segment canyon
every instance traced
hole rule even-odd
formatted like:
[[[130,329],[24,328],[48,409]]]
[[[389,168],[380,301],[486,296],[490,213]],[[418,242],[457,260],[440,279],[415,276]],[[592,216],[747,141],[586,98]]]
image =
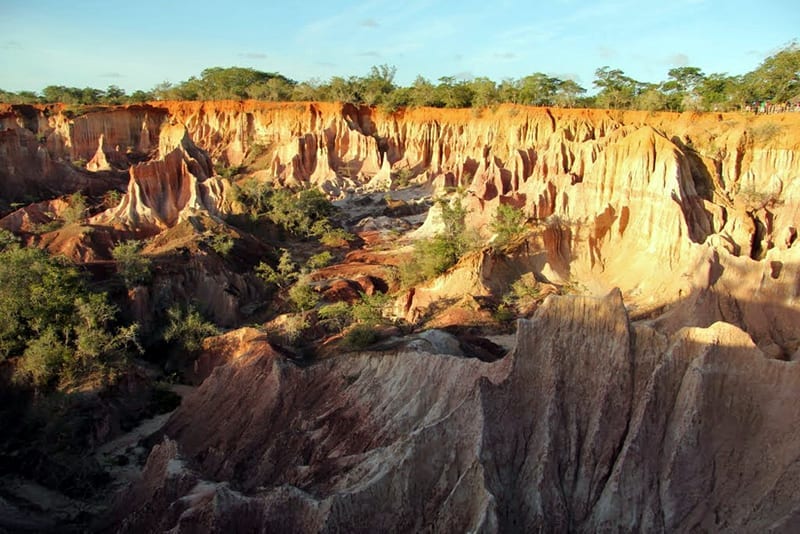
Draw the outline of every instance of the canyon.
[[[209,339],[184,374],[196,385],[158,431],[143,442],[151,449],[140,474],[121,492],[93,528],[120,532],[272,531],[678,531],[783,532],[797,530],[800,444],[794,433],[800,345],[800,118],[799,114],[681,113],[541,108],[508,105],[464,110],[417,108],[391,112],[351,104],[230,102],[156,102],[75,112],[63,106],[0,106],[0,225],[30,245],[66,256],[101,278],[113,265],[112,244],[138,239],[157,266],[152,282],[119,293],[126,315],[153,331],[169,302],[191,300],[227,332]],[[260,260],[276,255],[282,243],[228,223],[240,208],[232,193],[246,177],[282,189],[315,188],[341,207],[342,225],[359,236],[330,266],[310,272],[311,287],[329,302],[358,298],[359,292],[390,294],[385,314],[397,325],[375,346],[353,349],[321,337],[310,359],[267,335],[279,324],[265,312],[272,297],[253,271]],[[479,243],[443,274],[405,288],[396,272],[415,242],[443,231],[442,203],[463,202],[467,226]],[[497,303],[525,276],[540,288],[535,302],[510,325],[496,319]],[[95,197],[116,190],[115,201],[92,208],[79,223],[41,232],[33,230],[61,216],[76,190]],[[500,205],[520,209],[527,219],[525,235],[500,246],[492,226]],[[214,234],[231,236],[233,250],[224,258],[206,245]]]

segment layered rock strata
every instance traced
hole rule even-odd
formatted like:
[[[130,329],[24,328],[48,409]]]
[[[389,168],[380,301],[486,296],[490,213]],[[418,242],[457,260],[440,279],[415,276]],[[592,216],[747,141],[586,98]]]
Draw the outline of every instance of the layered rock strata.
[[[231,166],[258,163],[258,175],[288,186],[315,185],[335,196],[354,188],[385,186],[401,174],[426,180],[444,194],[448,186],[464,189],[470,224],[486,233],[496,208],[501,203],[518,206],[544,227],[549,239],[548,260],[536,276],[557,283],[578,282],[597,295],[618,286],[637,316],[655,316],[668,309],[683,308],[677,314],[702,327],[721,317],[743,327],[759,322],[748,302],[764,302],[760,295],[776,295],[782,308],[800,310],[800,296],[792,284],[800,209],[800,139],[797,134],[800,118],[794,114],[759,116],[736,114],[683,114],[507,107],[479,110],[412,109],[391,113],[346,104],[230,102],[157,102],[146,105],[116,108],[70,118],[64,108],[6,107],[0,110],[0,120],[5,128],[6,184],[27,183],[27,168],[50,181],[75,171],[62,165],[65,158],[92,159],[99,167],[121,165],[120,152],[157,153],[164,160],[131,167],[129,191],[121,205],[107,214],[103,223],[164,229],[194,210],[221,210],[222,183],[202,177],[212,172],[185,151],[171,155],[160,147],[163,132],[182,125],[188,138],[217,161]],[[779,354],[790,356],[800,344],[788,321],[773,313],[776,328],[759,327],[759,346],[777,345]],[[437,227],[434,211],[423,229]],[[36,150],[28,142],[40,137]]]
[[[231,359],[219,365],[167,423],[165,440],[153,449],[142,479],[121,500],[118,528],[123,532],[229,530],[317,532],[322,531],[421,531],[695,531],[742,532],[787,531],[800,527],[794,493],[800,482],[796,461],[800,448],[792,430],[800,423],[800,411],[786,401],[800,386],[797,364],[766,359],[743,331],[721,322],[704,329],[687,327],[668,337],[648,326],[630,322],[618,291],[604,298],[550,297],[530,321],[520,321],[515,349],[504,359],[493,363],[421,351],[353,354],[300,368],[279,358],[265,340],[246,334],[229,334]]]

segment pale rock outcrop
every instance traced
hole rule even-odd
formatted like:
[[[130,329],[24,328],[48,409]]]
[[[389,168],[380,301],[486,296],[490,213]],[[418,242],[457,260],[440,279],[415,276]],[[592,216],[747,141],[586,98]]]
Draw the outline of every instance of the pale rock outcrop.
[[[209,157],[193,143],[184,127],[175,123],[162,128],[158,146],[158,159],[132,166],[129,171],[130,177],[127,191],[119,205],[91,219],[94,224],[115,225],[130,228],[161,230],[172,226],[198,212],[207,212],[213,216],[219,214],[219,207],[224,200],[225,182],[219,178],[209,178],[213,173]]]
[[[114,169],[123,169],[128,167],[129,163],[125,155],[120,152],[118,147],[111,149],[106,145],[104,134],[101,135],[98,142],[98,148],[94,156],[86,163],[86,169],[93,172],[104,171],[108,171]]]
[[[373,176],[365,186],[365,191],[389,191],[392,186],[391,166],[387,158],[384,159],[379,171]]]

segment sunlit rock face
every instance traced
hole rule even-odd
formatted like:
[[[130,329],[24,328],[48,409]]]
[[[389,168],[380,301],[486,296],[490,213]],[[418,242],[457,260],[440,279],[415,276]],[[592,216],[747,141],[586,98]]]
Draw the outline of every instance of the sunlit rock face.
[[[520,207],[537,229],[511,251],[477,250],[439,277],[409,289],[397,299],[395,314],[413,322],[444,301],[498,297],[524,272],[551,288],[569,287],[581,295],[549,297],[529,319],[518,323],[516,345],[506,357],[487,363],[450,350],[442,333],[438,343],[397,345],[391,351],[337,355],[300,368],[287,360],[254,330],[237,330],[208,343],[191,376],[201,384],[169,421],[140,481],[120,497],[114,528],[121,531],[381,531],[389,525],[399,531],[797,531],[798,441],[793,437],[800,413],[794,406],[800,355],[800,254],[797,243],[800,189],[800,118],[796,115],[683,114],[565,110],[503,106],[490,110],[413,109],[390,113],[340,103],[159,102],[70,116],[60,107],[0,107],[0,193],[8,201],[49,191],[50,196],[128,185],[118,204],[88,219],[92,233],[77,227],[40,236],[40,245],[83,261],[105,260],[92,251],[107,250],[118,235],[156,235],[149,250],[156,254],[193,241],[196,232],[225,229],[227,180],[215,175],[214,166],[257,165],[255,175],[280,187],[318,187],[334,198],[396,186],[398,175],[413,178],[447,201],[462,201],[469,211],[467,222],[483,238],[491,238],[491,222],[499,204]],[[211,255],[197,255],[154,281],[155,290],[131,290],[135,317],[145,323],[156,297],[172,302],[199,295],[219,324],[241,324],[241,302],[259,300],[248,274],[229,275]],[[347,276],[327,294],[358,294],[357,277],[385,275],[398,252],[350,254]],[[63,198],[31,205],[4,218],[0,226],[23,233],[68,208]],[[437,206],[410,238],[431,236],[443,227]]]
[[[165,229],[197,212],[202,212],[217,215],[224,197],[225,181],[217,177],[211,178],[213,173],[210,157],[195,145],[182,125],[172,124],[161,128],[156,158],[149,161],[131,166],[129,171],[130,177],[127,192],[118,206],[96,217],[93,222],[132,228],[144,228]]]
[[[102,173],[81,173],[65,162],[82,158],[97,169],[128,169],[128,190],[122,201],[95,221],[123,229],[143,229],[152,234],[200,212],[224,214],[226,181],[213,176],[211,160],[230,166],[258,162],[260,176],[280,186],[316,186],[337,198],[353,190],[390,186],[400,172],[429,184],[437,195],[452,197],[451,188],[460,188],[469,211],[468,222],[488,237],[491,219],[500,203],[517,206],[545,226],[549,259],[536,274],[557,284],[575,280],[597,295],[618,287],[636,317],[651,317],[669,309],[674,318],[662,324],[676,328],[688,324],[707,326],[716,320],[726,320],[756,333],[759,346],[787,358],[799,348],[791,317],[800,304],[793,282],[800,210],[800,140],[798,115],[685,114],[532,108],[506,105],[482,110],[409,109],[391,113],[346,104],[237,102],[159,102],[107,109],[72,117],[61,107],[9,106],[1,107],[0,187],[11,200],[44,189],[84,190],[108,188],[110,179]],[[441,224],[435,208],[416,235],[430,235]]]

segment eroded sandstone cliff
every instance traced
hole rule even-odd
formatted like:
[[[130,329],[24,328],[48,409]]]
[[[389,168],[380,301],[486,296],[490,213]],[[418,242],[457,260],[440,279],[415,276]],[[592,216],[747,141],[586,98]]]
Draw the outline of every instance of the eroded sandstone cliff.
[[[163,432],[170,437],[153,450],[141,481],[122,500],[122,532],[254,529],[258,531],[423,531],[691,531],[754,532],[791,530],[799,526],[794,492],[800,483],[795,465],[800,447],[793,434],[800,415],[791,399],[800,384],[797,364],[766,359],[742,330],[720,322],[705,329],[685,328],[670,336],[629,320],[619,291],[602,298],[552,297],[530,321],[520,321],[515,347],[505,359],[492,363],[417,350],[352,354],[303,368],[281,360],[264,339],[232,332],[214,346],[230,344],[228,364],[220,365],[173,416]]]
[[[469,254],[445,274],[399,295],[394,314],[414,322],[445,301],[498,297],[523,273],[550,287],[569,287],[588,296],[549,298],[530,320],[519,323],[516,346],[509,356],[492,364],[433,349],[351,354],[300,367],[286,360],[263,338],[239,332],[217,341],[216,351],[199,359],[198,381],[216,367],[164,428],[168,439],[154,449],[141,481],[125,495],[115,527],[132,532],[152,530],[379,530],[390,524],[398,530],[565,531],[784,531],[798,528],[794,496],[800,484],[794,464],[800,445],[791,435],[799,414],[792,406],[800,347],[800,251],[797,239],[800,203],[800,117],[558,110],[506,106],[482,110],[408,110],[391,113],[343,104],[226,102],[160,102],[69,117],[65,108],[0,108],[0,168],[4,198],[19,200],[57,182],[51,194],[105,187],[122,172],[129,185],[119,204],[89,219],[96,241],[104,230],[156,235],[148,251],[177,255],[206,250],[201,237],[225,226],[227,180],[216,175],[212,161],[284,187],[316,186],[338,199],[412,179],[446,199],[463,194],[472,227],[489,239],[491,219],[500,203],[523,208],[536,232],[504,253],[488,248]],[[251,290],[252,270],[235,274],[221,257],[201,254],[149,288],[130,292],[142,321],[155,302],[198,294],[218,308],[220,323],[232,325],[242,318],[242,295],[261,296]],[[396,256],[363,250],[346,256],[347,266],[312,279],[324,290],[364,288],[354,280],[372,275],[387,287]],[[33,207],[6,218],[5,226],[23,232],[40,214]],[[436,207],[410,238],[429,235],[442,226]],[[88,259],[89,237],[81,238],[72,255]],[[246,255],[251,244],[240,234],[235,255]],[[40,237],[40,243],[60,244],[57,233]]]
[[[164,149],[164,140],[186,131],[171,142],[171,149],[195,144],[209,153],[214,160],[226,165],[257,164],[256,174],[288,186],[315,185],[336,196],[379,179],[389,183],[401,173],[431,182],[442,195],[446,187],[459,186],[466,191],[471,224],[484,230],[500,202],[518,206],[547,226],[556,249],[540,274],[556,283],[577,280],[597,294],[619,286],[628,304],[644,317],[687,301],[694,311],[683,316],[724,318],[742,326],[754,321],[745,304],[761,293],[778,297],[781,307],[798,308],[798,294],[780,274],[794,271],[793,247],[798,233],[800,141],[796,134],[800,117],[790,114],[758,117],[739,114],[681,114],[507,107],[479,110],[412,109],[391,114],[344,104],[228,102],[158,102],[89,113],[70,119],[64,108],[5,107],[0,114],[4,125],[4,186],[10,192],[21,184],[70,182],[77,189],[97,179],[97,173],[80,174],[63,162],[74,158],[90,159],[102,167],[129,169],[129,191],[119,206],[96,219],[105,224],[144,225],[161,230],[197,208],[217,213],[224,198],[224,181],[210,178],[211,164],[182,147],[175,155]],[[776,317],[779,326],[758,343],[778,345],[786,355],[796,348],[797,336],[784,333],[789,326]],[[719,301],[734,302],[742,313],[725,313]],[[738,285],[741,273],[752,273],[753,285]],[[423,229],[437,226],[434,209]],[[155,160],[137,165],[137,158],[149,153]],[[712,265],[714,276],[698,276]],[[699,300],[696,295],[710,290],[714,294]]]

